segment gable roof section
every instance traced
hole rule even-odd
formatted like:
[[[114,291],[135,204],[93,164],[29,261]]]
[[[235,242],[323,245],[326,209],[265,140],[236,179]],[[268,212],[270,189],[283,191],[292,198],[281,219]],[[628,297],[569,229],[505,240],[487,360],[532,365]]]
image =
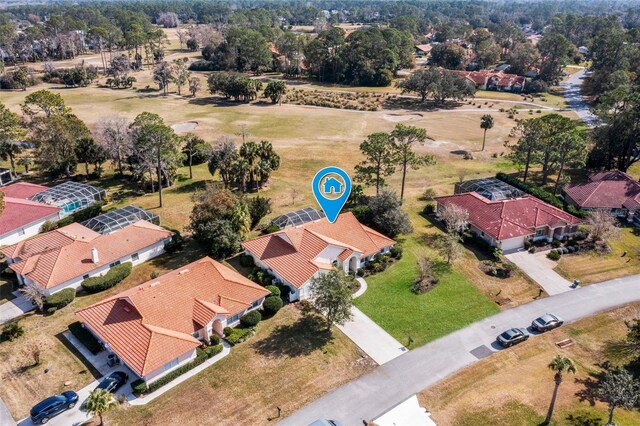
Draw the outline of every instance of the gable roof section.
[[[337,257],[341,260],[346,260],[352,252],[357,252],[365,256],[370,256],[378,252],[383,248],[395,244],[395,241],[359,223],[351,211],[339,215],[337,220],[332,224],[325,218],[315,222],[307,223],[296,228],[290,228],[244,242],[242,246],[290,283],[299,288],[320,270],[332,266],[315,260],[327,247],[332,246],[344,249]]]
[[[268,295],[269,291],[209,257],[197,261],[116,295],[76,312],[79,317],[130,366],[142,377],[199,345],[199,341],[192,337],[192,333],[202,328],[218,314],[229,316],[250,307],[252,302]]]
[[[172,233],[160,227],[144,221],[139,221],[111,234],[101,235],[77,223],[39,235],[31,239],[0,249],[4,255],[17,261],[9,266],[13,271],[29,278],[44,288],[49,289],[102,267],[170,237]],[[93,264],[91,252],[94,247],[98,250],[99,262]]]
[[[26,182],[16,182],[3,187],[0,190],[5,193],[5,197],[16,198],[25,200],[31,197],[36,194],[48,189],[47,187],[40,185],[30,183]]]
[[[59,212],[60,208],[23,199],[5,196],[4,201],[4,209],[0,215],[0,235],[3,235],[38,221],[42,220]]]
[[[444,205],[451,203],[465,209],[469,212],[469,222],[474,226],[497,240],[502,240],[522,236],[534,235],[536,228],[544,226],[553,227],[578,224],[580,220],[574,216],[531,196],[527,196],[511,199],[491,201],[473,192],[448,196],[436,197],[437,202]]]
[[[564,188],[565,193],[577,204],[583,208],[604,208],[611,209],[624,207],[630,210],[635,210],[640,208],[640,183],[627,174],[616,170],[616,171],[603,172],[595,173],[589,176],[589,182],[570,184]]]

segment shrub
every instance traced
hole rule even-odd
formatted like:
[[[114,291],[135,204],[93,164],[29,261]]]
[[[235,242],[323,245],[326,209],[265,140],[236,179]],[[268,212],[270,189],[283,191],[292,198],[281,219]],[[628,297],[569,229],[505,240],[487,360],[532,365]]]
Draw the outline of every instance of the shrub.
[[[41,225],[40,232],[44,233],[57,229],[57,223],[52,221],[47,220]]]
[[[559,248],[561,246],[561,242],[558,240],[554,239],[551,243],[551,246],[554,248]]]
[[[223,330],[223,332],[225,336],[230,334],[233,330],[233,328],[229,327],[225,327]]]
[[[239,262],[241,266],[246,267],[254,267],[255,263],[253,257],[249,255],[241,255],[239,258]]]
[[[230,345],[234,346],[245,341],[253,335],[255,331],[255,328],[252,327],[248,328],[237,328],[231,329],[230,333],[225,335],[225,339]]]
[[[15,276],[15,271],[7,267],[2,271],[2,275],[9,277],[11,277]]]
[[[273,224],[268,225],[270,226],[265,227],[262,231],[263,234],[268,234],[276,232],[280,230],[281,229],[277,226]]]
[[[95,293],[103,291],[116,285],[130,275],[132,268],[132,262],[128,262],[112,267],[105,275],[98,277],[91,277],[84,280],[81,284],[82,288],[89,293]]]
[[[567,248],[569,253],[574,253],[576,250],[576,246],[568,246]]]
[[[132,382],[131,385],[134,395],[139,396],[144,393],[147,389],[147,386],[145,381],[141,379],[139,379]]]
[[[524,243],[524,248],[527,250],[529,250],[532,246],[533,245],[531,241],[532,240],[525,240]]]
[[[275,315],[283,306],[282,298],[274,296],[270,296],[265,299],[263,305],[263,309],[266,315],[269,316]]]
[[[276,286],[272,285],[269,285],[265,287],[265,288],[270,291],[272,296],[277,296],[278,298],[281,294],[281,290]]]
[[[548,258],[552,260],[557,261],[560,259],[561,255],[557,250],[551,250],[547,255]]]
[[[536,252],[536,247],[532,245],[528,250],[528,252],[532,254]]]
[[[395,259],[401,259],[403,254],[403,249],[402,247],[398,245],[395,245],[391,247],[390,252],[390,256]]]
[[[74,299],[77,291],[73,288],[67,288],[46,297],[44,306],[48,312],[51,308],[55,308],[51,313],[55,312],[55,310],[60,309],[66,306],[71,303]]]
[[[93,334],[85,328],[82,325],[78,320],[68,326],[69,331],[94,355],[102,351],[102,348],[99,341],[95,338]]]
[[[1,332],[0,337],[0,341],[9,340],[7,341],[12,341],[20,337],[24,334],[24,330],[22,326],[21,326],[16,322],[12,322],[4,325]]]
[[[221,339],[220,338],[217,334],[213,333],[210,337],[210,345],[213,346],[217,345],[219,344]]]
[[[192,361],[172,371],[166,375],[153,382],[147,386],[147,391],[150,393],[156,390],[169,383],[181,375],[201,364],[206,361],[210,357],[202,349],[196,348],[197,354],[196,358]]]
[[[175,253],[182,248],[184,244],[184,240],[179,231],[171,230],[174,233],[170,240],[165,244],[164,248],[166,252],[170,254]]]
[[[244,315],[240,318],[240,322],[242,326],[246,328],[255,326],[259,323],[262,318],[262,317],[259,311],[255,310],[253,310]]]
[[[218,67],[217,67],[215,63],[210,61],[204,60],[197,60],[189,65],[189,70],[194,71],[216,71]]]
[[[203,351],[207,356],[207,358],[211,358],[216,355],[222,352],[223,348],[223,346],[219,343],[219,339],[217,344],[212,344],[212,345],[204,349]]]
[[[360,277],[364,277],[365,275],[365,270],[361,268],[359,268],[356,273],[357,276]]]

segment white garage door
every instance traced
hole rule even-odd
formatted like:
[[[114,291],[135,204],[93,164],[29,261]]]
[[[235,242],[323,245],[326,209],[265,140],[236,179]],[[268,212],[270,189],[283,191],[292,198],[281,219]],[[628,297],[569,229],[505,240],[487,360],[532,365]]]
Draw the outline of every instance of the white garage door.
[[[504,240],[502,240],[501,245],[501,247],[504,253],[506,253],[514,251],[520,249],[524,247],[524,237],[515,237],[517,238],[512,238]]]

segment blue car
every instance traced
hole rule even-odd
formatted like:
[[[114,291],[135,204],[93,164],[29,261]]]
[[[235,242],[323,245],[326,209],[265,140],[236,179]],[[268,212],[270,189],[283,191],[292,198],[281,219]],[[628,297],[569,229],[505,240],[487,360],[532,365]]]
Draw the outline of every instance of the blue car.
[[[66,391],[61,394],[55,395],[45,399],[37,404],[31,409],[30,414],[32,422],[38,424],[45,424],[53,417],[68,409],[72,409],[76,404],[78,400],[78,394],[73,391]]]

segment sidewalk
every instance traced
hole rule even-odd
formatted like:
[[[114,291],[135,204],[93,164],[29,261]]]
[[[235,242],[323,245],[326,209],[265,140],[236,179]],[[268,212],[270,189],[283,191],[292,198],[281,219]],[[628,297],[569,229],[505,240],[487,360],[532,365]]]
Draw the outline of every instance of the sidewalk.
[[[17,291],[13,293],[17,296],[17,297],[0,305],[0,325],[10,321],[34,309],[34,305],[28,300],[20,293]]]
[[[570,291],[572,283],[567,280],[553,270],[556,263],[546,257],[547,251],[532,254],[527,251],[515,252],[504,256],[512,262],[541,287],[542,287],[549,296],[565,292]]]

